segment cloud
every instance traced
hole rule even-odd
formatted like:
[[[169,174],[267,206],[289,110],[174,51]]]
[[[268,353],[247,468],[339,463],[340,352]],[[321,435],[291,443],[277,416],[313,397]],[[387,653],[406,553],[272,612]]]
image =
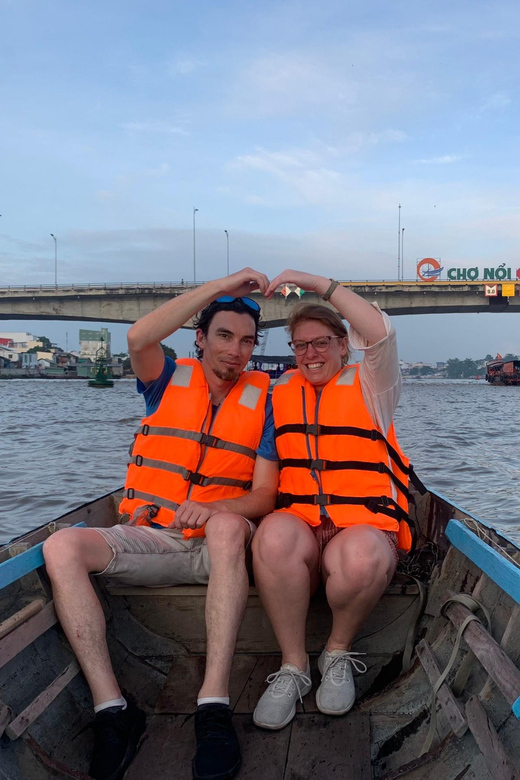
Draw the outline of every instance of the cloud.
[[[130,134],[138,134],[142,133],[155,134],[178,135],[186,136],[190,134],[178,125],[160,121],[135,121],[121,124],[120,127]]]
[[[414,164],[439,165],[453,164],[464,158],[460,155],[453,155],[447,154],[438,157],[428,158],[419,159],[414,161]]]
[[[365,148],[373,147],[381,144],[403,142],[408,138],[404,132],[392,129],[379,132],[359,132],[348,135],[342,142],[341,147],[336,147],[317,142],[313,146],[274,151],[259,147],[252,153],[240,155],[229,164],[230,168],[249,176],[248,191],[245,197],[248,203],[261,205],[280,206],[282,201],[288,199],[306,205],[342,204],[352,199],[352,188],[349,177],[343,172],[342,167],[351,162],[351,158]],[[275,179],[278,183],[275,189],[267,196],[252,189],[261,185],[258,174]],[[279,183],[285,184],[285,191],[280,189]]]
[[[240,156],[231,164],[233,168],[246,172],[259,172],[273,177],[287,186],[297,197],[301,202],[309,204],[317,204],[329,201],[341,186],[343,178],[340,172],[325,165],[319,154],[307,149],[302,149],[283,152],[271,152],[260,148],[253,154],[244,155]],[[249,194],[248,199],[249,203],[260,202],[264,199],[260,196]],[[277,205],[272,199],[272,205]]]

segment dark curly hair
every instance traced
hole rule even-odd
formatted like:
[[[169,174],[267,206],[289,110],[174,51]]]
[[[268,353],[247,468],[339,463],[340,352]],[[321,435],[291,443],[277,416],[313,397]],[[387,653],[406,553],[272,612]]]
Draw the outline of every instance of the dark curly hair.
[[[261,312],[251,308],[239,298],[235,298],[233,301],[225,302],[214,301],[204,308],[193,321],[194,329],[200,329],[206,337],[213,317],[220,311],[232,311],[241,314],[247,314],[252,317],[255,323],[255,347],[259,342],[259,338],[262,334]],[[200,360],[203,355],[203,351],[195,341],[195,355]]]

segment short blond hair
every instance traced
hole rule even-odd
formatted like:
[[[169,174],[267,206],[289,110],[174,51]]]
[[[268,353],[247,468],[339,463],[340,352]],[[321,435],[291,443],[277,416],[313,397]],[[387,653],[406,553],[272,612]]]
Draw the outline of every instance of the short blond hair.
[[[301,302],[294,306],[287,320],[286,330],[292,340],[295,329],[298,325],[305,321],[316,321],[324,324],[337,336],[347,338],[347,346],[348,344],[348,332],[347,328],[338,312],[327,306],[319,304]],[[350,356],[350,348],[344,358],[344,363],[347,363]]]

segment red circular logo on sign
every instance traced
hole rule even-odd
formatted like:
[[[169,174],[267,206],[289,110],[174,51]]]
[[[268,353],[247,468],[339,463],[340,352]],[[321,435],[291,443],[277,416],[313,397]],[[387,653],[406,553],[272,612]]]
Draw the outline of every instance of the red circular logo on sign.
[[[419,278],[424,281],[435,281],[440,275],[443,269],[438,261],[434,258],[425,258],[418,262],[416,272]]]

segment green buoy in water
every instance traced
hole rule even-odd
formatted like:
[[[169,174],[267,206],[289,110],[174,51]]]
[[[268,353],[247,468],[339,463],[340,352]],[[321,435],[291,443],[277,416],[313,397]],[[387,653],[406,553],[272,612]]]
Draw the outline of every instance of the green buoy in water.
[[[107,352],[103,345],[103,337],[100,338],[101,346],[96,352],[96,358],[95,365],[96,373],[94,378],[88,381],[88,386],[93,387],[113,387],[114,383],[111,377],[111,372],[108,363],[108,359]]]

